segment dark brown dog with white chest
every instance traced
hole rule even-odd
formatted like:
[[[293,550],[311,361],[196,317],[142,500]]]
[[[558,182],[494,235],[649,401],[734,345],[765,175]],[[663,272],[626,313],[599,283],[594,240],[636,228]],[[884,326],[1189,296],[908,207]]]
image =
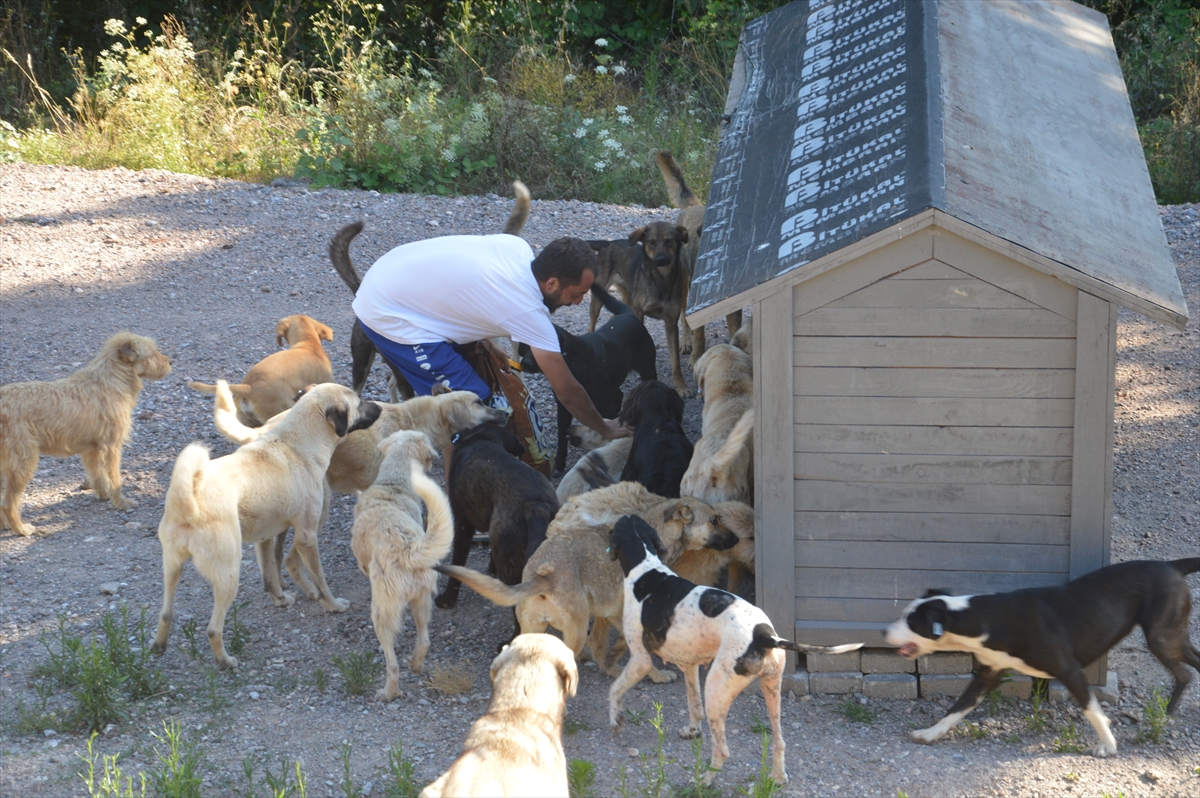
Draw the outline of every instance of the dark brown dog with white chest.
[[[1128,635],[1136,624],[1142,627],[1150,651],[1173,675],[1176,683],[1166,712],[1172,713],[1191,678],[1183,662],[1200,672],[1200,654],[1188,639],[1191,598],[1185,575],[1200,571],[1200,557],[1167,562],[1135,561],[1105,567],[1063,585],[984,595],[951,596],[935,590],[910,603],[899,620],[887,627],[886,642],[900,647],[899,654],[910,659],[938,651],[960,651],[972,653],[980,666],[973,680],[942,720],[930,728],[911,732],[915,742],[932,743],[946,734],[994,689],[1008,669],[1041,678],[1058,678],[1079,705],[1100,739],[1092,754],[1100,758],[1115,754],[1117,746],[1099,702],[1089,687],[1083,670]]]

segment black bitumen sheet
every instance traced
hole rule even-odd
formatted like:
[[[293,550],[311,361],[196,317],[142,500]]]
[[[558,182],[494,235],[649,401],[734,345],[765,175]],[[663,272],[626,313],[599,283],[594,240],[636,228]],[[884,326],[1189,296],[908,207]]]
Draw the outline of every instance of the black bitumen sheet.
[[[938,105],[928,100],[937,93],[936,4],[903,0],[797,0],[746,25],[739,47],[746,81],[719,143],[689,303],[691,312],[740,293],[944,201]]]

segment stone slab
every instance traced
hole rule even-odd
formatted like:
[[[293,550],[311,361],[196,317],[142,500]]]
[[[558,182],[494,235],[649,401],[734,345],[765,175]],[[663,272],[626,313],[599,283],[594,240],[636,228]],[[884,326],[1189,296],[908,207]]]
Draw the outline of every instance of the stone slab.
[[[918,672],[923,675],[928,674],[954,675],[971,672],[974,667],[973,658],[971,654],[960,652],[943,652],[923,656],[918,659]]]
[[[811,653],[807,654],[807,669],[810,674],[823,673],[839,673],[853,671],[861,672],[861,650],[840,654],[817,654]]]
[[[894,699],[903,699],[912,700],[918,698],[919,694],[918,678],[914,675],[903,673],[877,673],[864,675],[862,682],[862,693],[871,698]]]
[[[957,698],[966,688],[973,678],[973,674],[969,673],[961,674],[924,674],[919,677],[919,688],[921,697],[944,697]]]
[[[1109,669],[1106,674],[1106,683],[1102,685],[1092,685],[1091,688],[1099,701],[1105,702],[1114,707],[1119,704],[1119,684],[1117,672]],[[1069,692],[1061,682],[1056,679],[1049,682],[1049,697],[1051,701],[1060,703],[1073,702]]]
[[[804,696],[809,694],[809,674],[807,670],[799,669],[791,674],[785,674],[782,678],[781,690],[785,694],[789,692],[794,693],[797,697]]]
[[[906,659],[896,654],[896,649],[886,648],[882,649],[865,649],[861,651],[861,671],[866,674],[912,674],[916,672],[917,664],[916,660]]]
[[[1001,683],[998,689],[1001,695],[1026,700],[1030,699],[1032,688],[1032,678],[1022,674],[1010,673],[1005,681]]]
[[[863,676],[859,671],[829,672],[816,673],[809,671],[809,688],[812,694],[823,694],[842,695],[862,692]]]

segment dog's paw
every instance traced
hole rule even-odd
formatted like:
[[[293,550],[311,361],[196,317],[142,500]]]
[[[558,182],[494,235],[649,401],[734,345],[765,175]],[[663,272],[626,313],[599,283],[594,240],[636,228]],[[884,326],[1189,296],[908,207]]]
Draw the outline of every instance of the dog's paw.
[[[227,669],[236,671],[239,666],[239,662],[237,658],[231,655],[226,655],[223,661],[218,659],[217,663],[219,670],[225,670]]]
[[[772,775],[772,777],[776,783],[781,786],[788,784],[788,776],[786,772],[781,770],[777,773]]]
[[[32,525],[21,523],[12,525],[12,531],[16,534],[25,537],[31,537],[37,529]]]
[[[692,389],[685,384],[676,384],[676,390],[680,397],[686,400],[693,397],[695,393]]]
[[[942,736],[937,732],[935,727],[925,729],[912,731],[910,734],[911,739],[915,742],[926,745],[931,744]]]
[[[330,602],[323,601],[321,602],[327,612],[334,613],[342,613],[347,611],[351,606],[351,602],[343,598],[333,598]]]
[[[1100,743],[1091,752],[1094,757],[1099,758],[1106,758],[1115,755],[1117,751],[1116,744],[1110,745],[1104,743]]]
[[[136,500],[130,499],[118,494],[112,498],[112,503],[115,508],[120,511],[126,511],[137,508],[139,504]]]
[[[376,691],[375,696],[376,700],[382,702],[389,702],[397,698],[400,694],[398,688],[385,686]]]
[[[448,596],[446,593],[442,593],[435,598],[435,606],[442,609],[452,609],[456,606],[457,600],[457,596]]]
[[[652,668],[648,676],[652,682],[660,684],[676,682],[678,676],[677,672],[656,668]]]
[[[693,350],[692,336],[685,335],[681,337],[679,348],[680,354],[690,354]]]

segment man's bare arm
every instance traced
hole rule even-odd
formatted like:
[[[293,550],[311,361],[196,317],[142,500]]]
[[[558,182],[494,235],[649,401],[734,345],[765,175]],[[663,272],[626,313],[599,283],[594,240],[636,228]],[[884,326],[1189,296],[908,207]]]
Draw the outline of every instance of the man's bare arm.
[[[616,421],[607,421],[601,417],[587,393],[570,371],[561,353],[531,348],[534,357],[540,369],[548,380],[556,396],[579,422],[601,434],[607,439],[626,437],[630,434],[628,429]]]

